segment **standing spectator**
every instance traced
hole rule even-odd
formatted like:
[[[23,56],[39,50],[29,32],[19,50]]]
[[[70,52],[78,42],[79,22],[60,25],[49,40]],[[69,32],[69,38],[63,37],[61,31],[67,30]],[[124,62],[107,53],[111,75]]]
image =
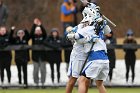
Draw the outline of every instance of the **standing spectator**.
[[[22,84],[22,76],[21,78],[22,74],[21,73],[23,69],[23,75],[24,83],[27,87],[28,83],[27,78],[27,66],[29,59],[29,49],[24,49],[22,50],[15,50],[15,60],[18,72],[18,73],[19,84]],[[28,45],[28,42],[30,38],[29,39],[29,34],[27,30],[18,30],[16,33],[15,37],[13,37],[13,44],[16,45]],[[11,28],[12,34],[15,29],[15,27],[13,27]]]
[[[60,70],[61,56],[61,46],[62,40],[60,36],[59,35],[58,29],[57,28],[53,28],[51,31],[51,32],[48,38],[46,43],[48,43],[46,44],[52,48],[54,49],[49,51],[48,49],[47,54],[47,60],[49,61],[51,70],[51,76],[53,84],[54,82],[54,65],[56,62],[57,72],[57,81],[59,84],[60,80]]]
[[[68,71],[69,64],[70,60],[70,56],[73,46],[72,42],[65,37],[63,37],[62,47],[64,48],[64,54],[66,65],[66,71]]]
[[[3,4],[3,0],[0,0],[0,26],[3,25],[5,25],[6,22],[8,17],[8,10],[6,6],[6,5]]]
[[[132,74],[132,83],[134,83],[135,73],[135,64],[136,58],[135,51],[136,53],[137,49],[132,49],[134,48],[130,49],[124,49],[125,53],[125,57],[126,71],[126,81],[128,84],[129,75],[129,71],[131,68]],[[134,38],[134,34],[132,30],[130,28],[127,32],[126,37],[125,41],[124,39],[124,44],[132,44],[134,46],[137,44],[136,40]]]
[[[73,3],[73,0],[64,0],[64,2],[61,6],[61,20],[63,27],[63,31],[65,35],[65,31],[66,27],[71,26],[75,25],[74,24],[74,13],[76,12],[76,8]]]
[[[6,69],[8,81],[9,85],[11,81],[11,72],[10,68],[11,64],[12,55],[10,50],[2,50],[5,48],[9,45],[10,45],[10,41],[11,39],[12,33],[8,34],[8,32],[5,26],[1,26],[0,29],[0,50],[1,48],[0,53],[0,64],[1,78],[2,85],[4,82],[4,69]]]
[[[37,84],[38,87],[39,81],[39,70],[41,73],[41,80],[42,86],[44,85],[46,77],[46,64],[45,60],[46,62],[46,58],[45,51],[43,50],[32,50],[32,56],[34,68],[33,72],[33,76],[35,84]],[[41,22],[38,18],[35,18],[34,21],[34,23],[32,27],[30,35],[31,35],[32,43],[32,45],[43,45],[44,41],[45,40],[47,35],[46,32],[46,31]]]
[[[75,7],[74,18],[74,22],[73,26],[77,26],[78,23],[77,20],[78,22],[77,18],[78,8],[77,4],[77,0],[73,0],[73,3]]]
[[[110,69],[109,74],[109,79],[111,83],[113,72],[114,67],[115,69],[116,58],[115,49],[111,48],[109,49],[107,49],[107,54],[110,62],[109,65]],[[106,35],[105,42],[107,45],[115,45],[116,43],[116,38],[115,38],[113,33],[111,30],[111,33]]]

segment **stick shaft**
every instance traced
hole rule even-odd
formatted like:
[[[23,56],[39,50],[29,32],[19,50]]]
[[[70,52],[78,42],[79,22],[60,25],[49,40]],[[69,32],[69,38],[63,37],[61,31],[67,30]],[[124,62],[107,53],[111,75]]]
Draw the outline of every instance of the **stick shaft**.
[[[93,42],[89,52],[86,58],[82,67],[80,71],[80,75],[81,75],[84,68],[87,62],[91,51],[95,43]]]
[[[115,27],[116,27],[116,24],[106,17],[107,16],[102,15],[102,17],[106,20],[112,25]]]

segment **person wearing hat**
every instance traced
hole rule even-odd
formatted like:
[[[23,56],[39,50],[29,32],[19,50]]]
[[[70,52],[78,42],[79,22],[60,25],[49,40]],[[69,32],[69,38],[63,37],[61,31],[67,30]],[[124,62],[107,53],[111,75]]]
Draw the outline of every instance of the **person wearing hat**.
[[[107,49],[107,53],[109,60],[109,80],[111,84],[113,73],[113,69],[115,68],[116,62],[116,58],[115,49],[111,48],[112,49]],[[109,35],[108,33],[105,37],[105,43],[108,45],[115,45],[117,43],[116,38],[114,35],[113,31],[111,31]]]
[[[132,82],[131,80],[132,84],[134,83],[135,73],[135,66],[136,58],[135,51],[136,53],[137,49],[130,48],[128,49],[124,49],[125,54],[125,58],[126,72],[126,82],[128,83],[129,77],[129,73],[130,69],[132,73]],[[137,43],[134,37],[134,34],[132,30],[130,29],[129,29],[126,34],[126,37],[124,41],[124,45],[131,44],[132,45],[136,45]]]
[[[21,74],[23,70],[23,75],[24,83],[23,84],[26,86],[28,86],[27,73],[27,66],[29,59],[29,49],[23,49],[21,50],[15,50],[15,60],[18,72],[19,85],[20,84],[22,84],[22,78],[22,74]],[[15,45],[28,45],[28,42],[30,38],[28,31],[26,29],[24,30],[21,29],[21,30],[16,31],[15,36],[14,38],[14,34],[12,40],[14,41],[12,43]],[[15,27],[13,26],[11,29],[11,31],[15,31]]]
[[[44,50],[32,50],[32,58],[34,67],[33,72],[33,76],[35,84],[38,86],[39,82],[40,84],[39,79],[39,70],[41,73],[41,83],[43,87],[46,79],[46,54]],[[32,45],[36,45],[39,47],[37,48],[41,48],[38,46],[43,45],[44,45],[44,42],[47,36],[47,35],[46,31],[41,22],[38,18],[35,18],[34,21],[34,23],[31,30],[30,36],[32,40]]]
[[[47,56],[47,61],[49,62],[51,70],[51,75],[52,83],[54,83],[54,78],[55,80],[54,74],[55,70],[54,72],[54,64],[56,64],[57,76],[57,83],[60,83],[60,65],[62,60],[61,59],[61,53],[62,39],[59,35],[59,30],[57,28],[53,28],[51,31],[51,32],[46,41],[47,45],[52,48],[52,50],[48,50],[46,54]]]

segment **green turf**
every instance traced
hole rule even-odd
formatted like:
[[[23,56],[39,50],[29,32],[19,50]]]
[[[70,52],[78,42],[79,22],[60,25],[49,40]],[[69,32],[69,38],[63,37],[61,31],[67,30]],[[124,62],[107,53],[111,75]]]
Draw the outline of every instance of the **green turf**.
[[[1,88],[0,93],[65,93],[65,89],[63,88],[49,88],[47,89],[2,89]],[[140,88],[107,88],[107,93],[140,93]],[[90,88],[88,93],[98,93],[98,90],[95,88]],[[73,93],[78,93],[77,89],[75,88],[73,91]]]

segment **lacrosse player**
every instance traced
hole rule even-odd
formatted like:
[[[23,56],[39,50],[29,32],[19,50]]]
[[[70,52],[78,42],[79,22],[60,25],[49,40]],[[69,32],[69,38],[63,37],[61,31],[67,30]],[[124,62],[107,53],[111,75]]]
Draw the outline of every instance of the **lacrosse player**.
[[[68,72],[67,76],[68,74],[69,79],[67,83],[66,89],[66,93],[72,93],[73,88],[76,82],[78,77],[79,77],[80,70],[83,64],[85,59],[86,59],[87,54],[85,52],[84,54],[84,49],[83,44],[79,44],[78,41],[74,40],[75,39],[70,38],[70,36],[72,33],[76,33],[74,32],[68,32],[70,33],[66,36],[75,44],[73,44],[73,48],[70,56],[70,60],[69,65]],[[79,32],[81,28],[82,24],[79,24],[76,28],[78,29],[75,31]],[[75,28],[69,27],[65,30],[67,31],[71,29],[71,30]]]
[[[86,63],[81,72],[81,76],[79,77],[78,86],[78,93],[86,93],[88,92],[88,88],[90,80],[93,79],[95,80],[97,88],[98,88],[99,92],[100,93],[106,93],[106,90],[103,84],[103,81],[105,81],[108,75],[109,71],[109,62],[107,54],[107,50],[106,45],[104,41],[104,34],[110,34],[111,30],[107,24],[106,26],[106,20],[105,22],[102,18],[98,18],[94,25],[95,26],[91,25],[90,19],[91,20],[90,16],[87,16],[83,22],[86,21],[86,23],[89,19],[89,26],[86,26],[81,33],[75,33],[75,38],[78,39],[81,37],[85,39],[84,41],[83,39],[85,53],[89,54],[88,55],[88,58]],[[94,30],[93,32],[93,28],[94,26]]]
[[[82,42],[82,38],[77,40],[73,37],[77,31],[77,33],[79,33],[81,33],[79,32],[83,30],[82,29],[88,25],[86,22],[81,22],[79,25],[73,28],[71,27],[67,27],[66,31],[68,32],[67,38],[73,42],[74,42],[72,51],[70,57],[70,61],[68,71],[69,81],[67,83],[66,89],[66,93],[72,93],[72,90],[77,80],[80,75],[80,72],[82,68],[84,62],[87,56],[87,53],[84,52],[84,48],[82,43],[79,42]],[[84,18],[86,13],[88,16],[88,8],[87,8],[83,11],[83,14]]]
[[[68,71],[69,80],[66,87],[66,93],[71,93],[74,85],[78,77],[79,77],[80,71],[82,68],[83,63],[84,63],[87,56],[87,53],[84,52],[84,47],[83,42],[87,42],[84,39],[82,35],[78,34],[79,33],[82,31],[86,30],[88,32],[87,30],[93,31],[94,32],[95,27],[93,26],[96,21],[101,21],[99,19],[101,18],[99,17],[101,16],[97,15],[97,11],[94,9],[87,7],[85,7],[85,8],[82,14],[83,14],[83,18],[84,17],[80,24],[76,27],[77,29],[76,31],[69,27],[68,29],[67,27],[67,32],[69,32],[67,36],[69,40],[70,38],[73,41],[72,39],[74,39],[75,43],[74,43],[72,52],[71,53],[70,59],[70,63]],[[92,25],[88,28],[90,29],[85,29],[86,25],[87,27],[88,25]],[[108,28],[109,27],[104,27],[107,28]],[[109,29],[105,29],[107,30]],[[90,16],[87,16],[88,15]]]
[[[87,93],[90,80],[93,79],[96,81],[96,84],[98,88],[100,93],[106,93],[106,90],[103,84],[103,81],[107,78],[109,70],[109,61],[107,56],[107,52],[106,45],[104,41],[104,34],[108,34],[112,31],[111,30],[107,24],[106,26],[106,21],[105,21],[101,18],[94,18],[95,15],[93,14],[92,16],[92,13],[96,13],[93,9],[89,8],[87,8],[88,12],[90,12],[89,15],[85,16],[83,20],[80,22],[85,23],[87,23],[87,26],[83,28],[78,32],[77,32],[72,36],[71,34],[71,37],[74,37],[76,41],[77,40],[82,39],[79,43],[83,43],[84,48],[84,52],[87,54],[89,54],[88,59],[86,63],[86,64],[82,70],[81,75],[79,79],[79,84],[78,92],[81,93]],[[70,35],[69,34],[69,39],[70,37]]]

